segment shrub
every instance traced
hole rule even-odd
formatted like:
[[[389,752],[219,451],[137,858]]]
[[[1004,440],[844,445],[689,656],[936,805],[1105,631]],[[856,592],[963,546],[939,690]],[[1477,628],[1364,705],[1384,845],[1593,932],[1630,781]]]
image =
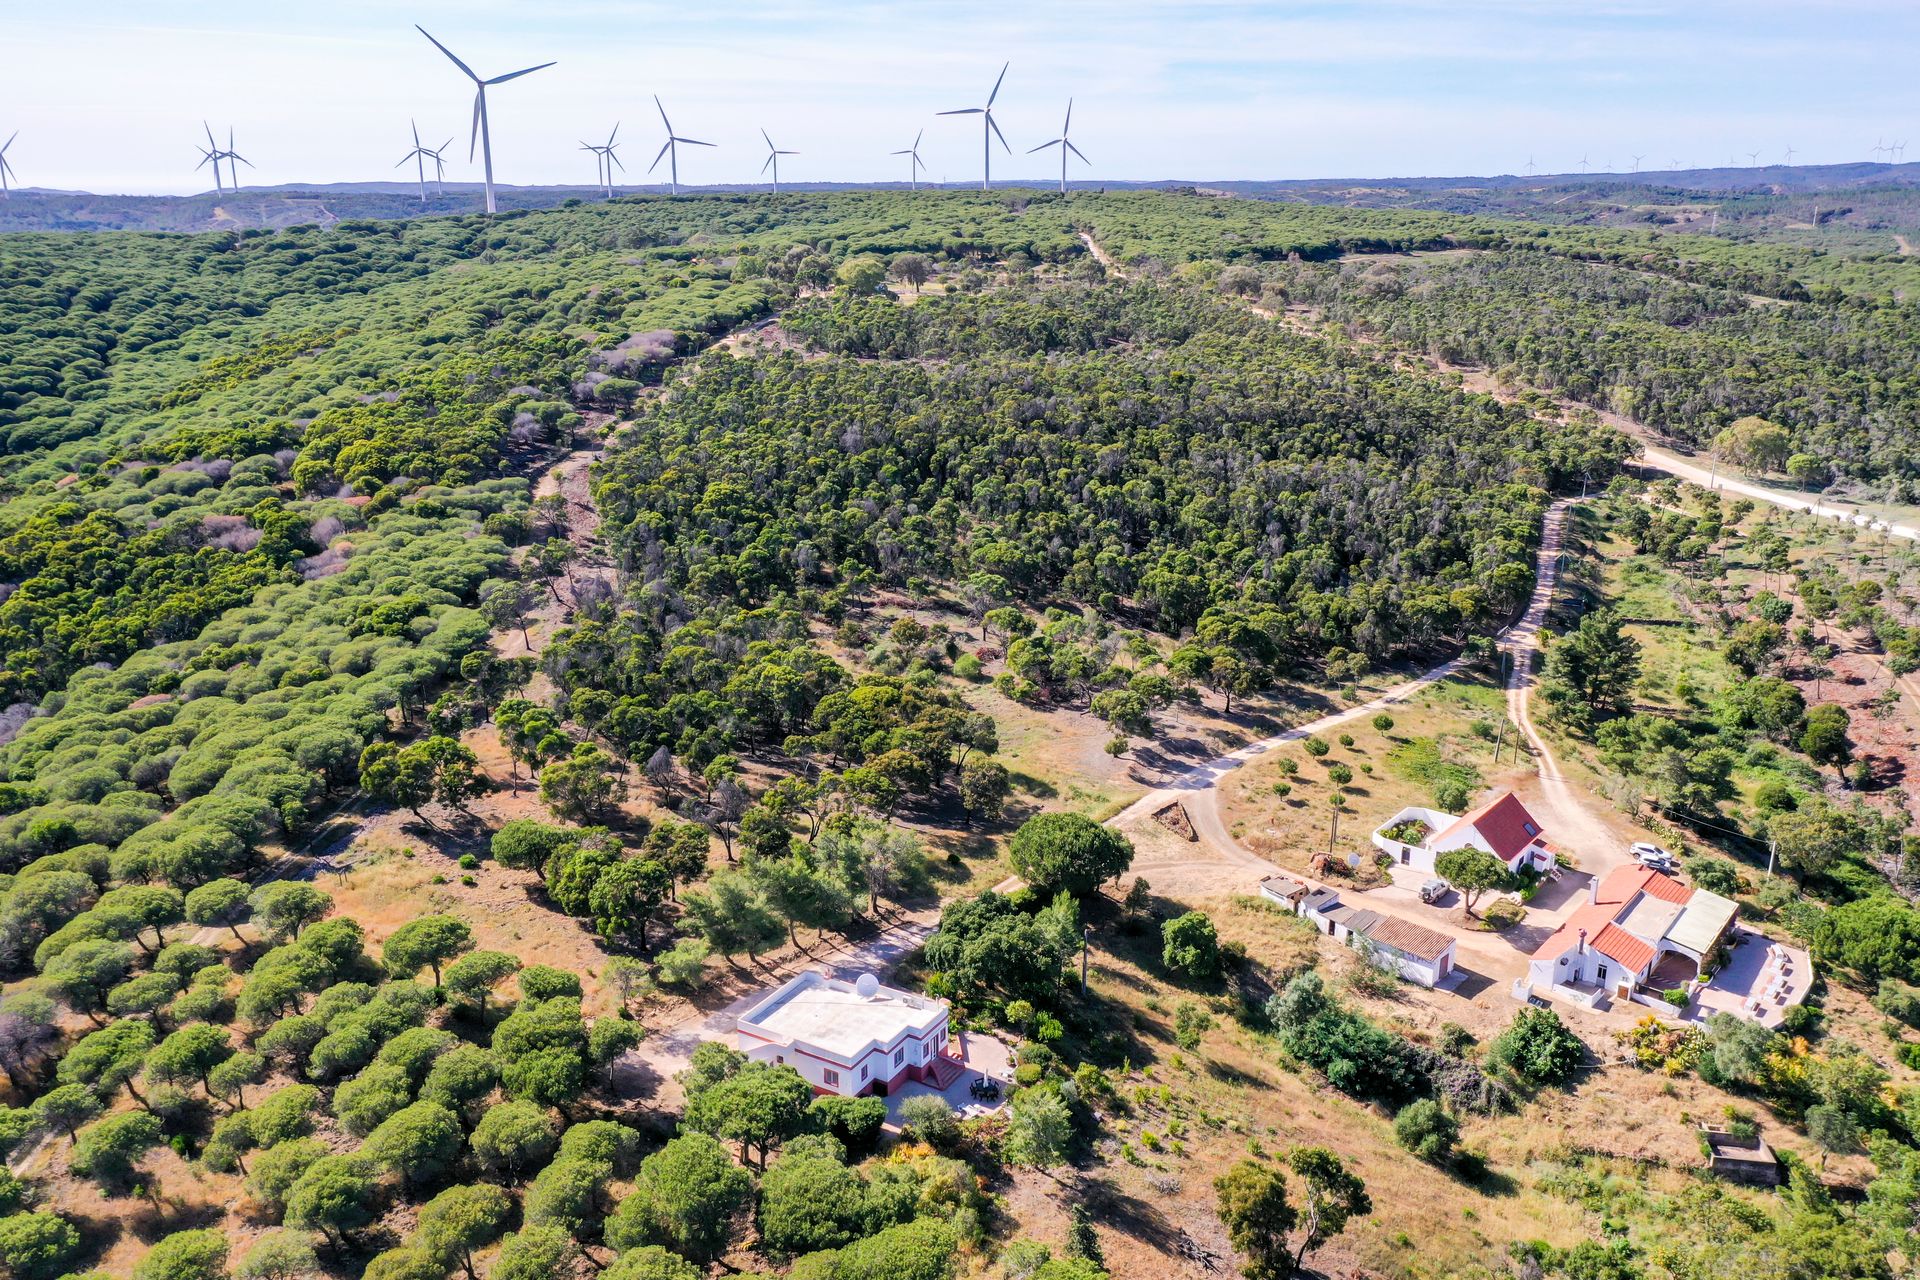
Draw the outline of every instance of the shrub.
[[[1536,1086],[1559,1086],[1571,1079],[1585,1061],[1587,1047],[1551,1010],[1528,1006],[1519,1010],[1510,1026],[1492,1043],[1488,1060],[1528,1084]]]
[[[1163,927],[1163,964],[1172,972],[1198,979],[1212,978],[1220,971],[1220,957],[1216,929],[1209,917],[1198,911],[1190,911],[1168,922]]]
[[[1442,1163],[1451,1156],[1459,1136],[1458,1123],[1433,1099],[1419,1099],[1404,1107],[1396,1116],[1393,1123],[1395,1137],[1399,1144],[1420,1159],[1432,1163]]]

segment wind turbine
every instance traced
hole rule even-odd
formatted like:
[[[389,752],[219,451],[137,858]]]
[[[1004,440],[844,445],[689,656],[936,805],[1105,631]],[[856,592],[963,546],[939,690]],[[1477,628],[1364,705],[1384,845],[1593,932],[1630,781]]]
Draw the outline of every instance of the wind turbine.
[[[1587,172],[1590,162],[1584,152],[1580,164],[1583,175]]]
[[[597,145],[581,142],[581,148],[594,153],[596,157],[596,178],[601,181],[608,199],[612,199],[611,177],[613,166],[618,165],[624,173],[624,165],[617,160],[615,139],[620,122],[616,122],[606,143]]]
[[[0,198],[10,198],[9,179],[17,177],[12,170],[10,164],[6,159],[6,152],[18,135],[17,129],[4,145],[0,145]]]
[[[917,191],[917,174],[924,166],[918,155],[917,150],[920,141],[924,134],[924,127],[916,135],[913,146],[908,149],[895,151],[889,154],[896,156],[904,154],[910,156],[910,189]]]
[[[1056,146],[1061,147],[1061,168],[1060,191],[1063,196],[1067,193],[1068,152],[1090,165],[1090,161],[1072,143],[1069,136],[1072,107],[1071,97],[1067,107],[1062,133],[1058,138],[1031,149],[1027,154],[1032,154]]]
[[[1785,150],[1785,161],[1788,166],[1791,166],[1793,157],[1796,153],[1796,149],[1789,145]]]
[[[408,159],[414,159],[416,163],[420,200],[424,206],[427,202],[427,193],[424,176],[424,160],[430,156],[434,157],[438,166],[437,153],[425,148],[420,141],[416,122],[410,120],[413,139],[413,147],[394,167],[399,168],[403,166]]]
[[[1004,64],[984,107],[960,109],[936,113],[940,115],[983,114],[983,172],[982,191],[990,188],[990,144],[996,135],[1009,155],[1011,151],[992,114],[993,104],[1010,63]]]
[[[530,73],[556,64],[552,61],[483,80],[465,63],[416,23],[416,28],[476,85],[476,92],[472,132],[470,136],[470,162],[473,157],[474,141],[478,140],[484,159],[485,191],[485,207],[488,214],[496,213],[496,206],[485,90],[488,86],[501,84]]]
[[[195,166],[196,170],[211,162],[216,185],[216,194],[224,194],[220,170],[220,162],[225,156],[211,133],[210,125],[203,119],[203,128],[207,133],[208,146],[204,148],[196,148],[202,150],[203,158],[199,165]]]
[[[649,175],[656,168],[661,158],[670,156],[670,193],[677,196],[677,145],[683,144],[713,147],[712,143],[677,136],[656,94],[655,102],[667,131],[667,139],[648,171]]]
[[[1529,177],[1534,175],[1536,166],[1534,158],[1531,154],[1526,164],[1526,171]]]
[[[1640,163],[1645,157],[1644,153],[1637,154],[1632,157],[1632,172],[1636,174],[1639,172]]]
[[[778,157],[782,155],[795,155],[797,151],[776,149],[763,127],[762,134],[768,148],[768,158],[762,169],[763,176],[771,167],[773,182],[773,189],[776,193],[779,189]]]
[[[252,162],[241,156],[234,149],[234,134],[230,126],[229,137],[229,142],[224,154],[228,161],[230,178],[233,189],[237,195],[240,190],[236,161],[247,164],[251,169]]]
[[[1750,160],[1750,165],[1757,166],[1757,158],[1760,151],[1756,150],[1748,153]]]
[[[436,167],[436,194],[444,194],[444,168],[443,153],[453,140],[450,136],[439,149],[422,149],[423,156],[434,159]]]

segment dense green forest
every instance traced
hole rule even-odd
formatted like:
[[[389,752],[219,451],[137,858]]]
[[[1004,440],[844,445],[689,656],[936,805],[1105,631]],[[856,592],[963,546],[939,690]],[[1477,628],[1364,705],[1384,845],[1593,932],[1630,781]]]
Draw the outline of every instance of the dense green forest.
[[[1205,688],[1224,708],[1286,677],[1345,683],[1373,665],[1451,651],[1502,626],[1529,593],[1541,514],[1556,491],[1610,474],[1630,442],[1598,422],[1552,423],[1273,321],[1247,304],[1267,279],[1374,324],[1422,293],[1328,261],[1358,253],[1479,245],[1513,277],[1460,285],[1492,312],[1545,281],[1583,315],[1616,305],[1581,282],[1657,273],[1630,342],[1678,332],[1801,353],[1743,374],[1758,403],[1848,470],[1905,475],[1897,308],[1871,309],[1813,256],[1418,214],[1350,212],[1140,192],[1084,197],[933,192],[636,199],[529,213],[239,234],[0,237],[0,971],[0,1062],[14,1091],[0,1124],[8,1153],[62,1142],[68,1174],[117,1200],[145,1189],[156,1151],[240,1178],[266,1224],[239,1273],[443,1280],[489,1250],[492,1280],[545,1280],[591,1257],[610,1280],[690,1280],[731,1250],[811,1278],[943,1280],[991,1250],[994,1212],[980,1188],[1010,1167],[1057,1168],[1091,1139],[1126,1059],[1071,992],[1081,895],[1128,864],[1126,842],[1085,819],[1034,818],[1010,844],[1029,894],[946,905],[927,985],[1020,1035],[1020,1089],[1004,1123],[962,1128],[929,1108],[904,1152],[859,1168],[879,1126],[873,1108],[810,1104],[798,1076],[709,1051],[684,1074],[685,1113],[629,1124],[609,1068],[642,1035],[626,1001],[808,931],[842,931],[931,883],[933,858],[889,820],[905,809],[990,827],[1010,791],[995,724],[968,692],[987,653],[1007,698],[1098,715],[1123,751],[1155,711]],[[494,733],[564,827],[512,821],[474,844],[618,953],[603,979],[619,1008],[587,1014],[578,977],[475,945],[460,919],[423,912],[370,949],[321,888],[271,873],[336,806],[461,816],[487,782],[461,734]],[[1396,1105],[1474,1073],[1308,996],[1272,1010],[1250,986],[1240,1014],[1335,1076],[1315,1037],[1392,1057]],[[96,1249],[49,1190],[0,1177],[0,1262],[23,1280],[58,1280]],[[566,503],[532,499],[534,477],[604,435],[593,486],[613,573],[568,584]],[[161,1233],[141,1278],[220,1276],[228,1243],[216,1229]],[[1100,1280],[1078,1227],[1065,1257],[1013,1241],[996,1264],[1008,1275]],[[1225,969],[1203,918],[1168,935],[1169,967],[1198,982]],[[538,662],[494,653],[544,598],[567,606]],[[1301,1147],[1287,1157],[1301,1185],[1366,1202],[1336,1156]],[[979,632],[872,613],[883,596],[948,606]],[[622,816],[629,776],[647,778],[678,819]],[[770,349],[708,350],[719,338],[778,315]],[[1749,315],[1727,301],[1749,291],[1796,301]],[[1128,278],[1109,279],[1082,233],[1122,260]],[[1443,341],[1496,342],[1464,318]],[[1843,353],[1885,376],[1842,377]],[[880,292],[891,269],[913,306]]]
[[[1691,283],[1625,264],[1583,262],[1549,255],[1497,252],[1395,264],[1292,270],[1282,276],[1288,298],[1313,304],[1331,319],[1356,324],[1386,341],[1452,362],[1484,366],[1513,381],[1629,416],[1685,440],[1704,444],[1740,417],[1757,416],[1788,427],[1793,452],[1810,456],[1820,474],[1894,482],[1885,492],[1895,501],[1911,500],[1911,483],[1920,476],[1920,449],[1912,425],[1920,419],[1920,380],[1912,355],[1920,317],[1913,305],[1830,299],[1779,304],[1751,298],[1738,289]]]

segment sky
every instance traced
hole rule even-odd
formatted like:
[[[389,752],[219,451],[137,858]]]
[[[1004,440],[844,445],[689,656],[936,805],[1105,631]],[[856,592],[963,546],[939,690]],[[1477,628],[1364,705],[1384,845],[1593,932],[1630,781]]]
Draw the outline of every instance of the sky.
[[[410,24],[418,21],[486,77],[553,59],[558,65],[488,91],[497,180],[515,184],[591,183],[595,162],[580,141],[602,141],[617,121],[626,177],[639,182],[665,135],[651,95],[659,94],[680,133],[719,144],[681,152],[684,182],[754,182],[765,160],[762,127],[782,149],[785,180],[867,181],[905,178],[904,149],[924,127],[921,154],[934,181],[979,180],[980,117],[936,117],[936,111],[981,105],[1003,62],[1011,62],[994,111],[1014,154],[995,149],[995,179],[1058,177],[1057,152],[1025,154],[1058,134],[1071,95],[1077,179],[1204,180],[1467,175],[1593,169],[1704,167],[1739,161],[1818,163],[1870,160],[1877,140],[1920,142],[1920,100],[1911,61],[1920,41],[1920,2],[1905,0],[1353,0],[1349,2],[1003,0],[815,0],[409,0],[250,0],[95,0],[10,13],[0,123],[17,185],[123,193],[187,193],[212,186],[198,150],[204,118],[248,160],[247,184],[398,179],[413,119],[431,147],[450,137],[448,179],[478,179],[467,158],[472,87]]]

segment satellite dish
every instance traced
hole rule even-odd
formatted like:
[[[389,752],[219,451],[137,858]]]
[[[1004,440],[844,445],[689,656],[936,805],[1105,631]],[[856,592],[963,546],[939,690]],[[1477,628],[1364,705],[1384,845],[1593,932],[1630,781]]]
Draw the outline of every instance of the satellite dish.
[[[1350,852],[1344,856],[1344,861],[1348,868],[1357,870],[1361,863],[1361,857],[1356,853]]]
[[[863,973],[856,979],[855,986],[856,995],[863,999],[870,999],[877,995],[880,987],[878,979],[872,973]]]

